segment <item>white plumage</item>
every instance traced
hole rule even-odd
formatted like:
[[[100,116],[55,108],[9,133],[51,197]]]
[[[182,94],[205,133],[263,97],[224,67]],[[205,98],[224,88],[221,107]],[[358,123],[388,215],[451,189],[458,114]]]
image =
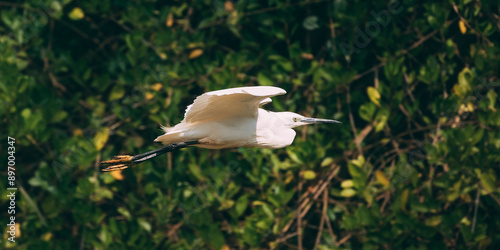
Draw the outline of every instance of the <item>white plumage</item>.
[[[334,120],[307,118],[293,112],[270,112],[259,107],[272,101],[270,97],[286,94],[285,90],[277,87],[263,86],[232,88],[204,93],[196,98],[193,104],[189,105],[186,110],[184,120],[174,127],[164,128],[165,133],[154,140],[166,144],[193,141],[200,143],[193,146],[214,149],[242,147],[281,148],[289,145],[293,142],[296,132],[291,128],[312,123],[341,123]]]

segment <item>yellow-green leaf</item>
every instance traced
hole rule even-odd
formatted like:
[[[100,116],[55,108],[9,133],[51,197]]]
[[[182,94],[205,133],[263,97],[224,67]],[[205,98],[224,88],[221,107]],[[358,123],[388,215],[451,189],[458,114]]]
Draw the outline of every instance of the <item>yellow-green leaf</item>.
[[[232,207],[233,207],[234,203],[235,203],[234,200],[224,200],[221,204],[218,209],[220,211],[228,209]]]
[[[467,226],[468,226],[472,223],[470,221],[467,217],[463,217],[461,221],[459,222]]]
[[[97,150],[99,151],[103,148],[107,141],[109,136],[109,128],[106,127],[97,132],[94,138],[94,143],[96,147]]]
[[[362,167],[364,165],[365,161],[365,160],[364,156],[360,155],[357,159],[351,160],[351,163],[358,167]]]
[[[353,180],[349,179],[350,180],[346,180],[342,181],[341,186],[341,187],[345,189],[350,188],[351,188],[355,185],[354,184]]]
[[[378,106],[380,106],[380,102],[379,101],[381,96],[377,89],[371,86],[370,85],[367,89],[367,93],[371,101]]]
[[[465,67],[458,75],[458,83],[454,85],[453,89],[454,93],[460,97],[464,97],[471,91],[471,87],[470,84],[472,81],[472,72],[469,68]]]
[[[151,232],[152,227],[151,225],[146,219],[142,218],[138,218],[137,221],[140,226],[148,232]]]
[[[380,119],[377,123],[375,127],[375,132],[379,132],[385,127],[387,123],[388,117],[387,115],[382,115]]]
[[[162,60],[166,60],[168,58],[167,54],[163,52],[159,52],[158,55]]]
[[[350,189],[350,188],[348,189],[343,189],[340,193],[341,196],[344,197],[348,198],[353,196],[357,193],[356,192],[354,189]]]
[[[68,15],[70,19],[75,20],[79,20],[83,19],[85,15],[84,14],[83,10],[81,8],[77,7],[75,7]]]
[[[325,167],[331,165],[333,163],[334,159],[332,157],[328,157],[324,159],[323,160],[321,164],[321,167]]]
[[[255,206],[265,205],[265,203],[261,201],[257,200],[255,201],[254,202],[253,200],[252,205]]]
[[[303,171],[302,174],[303,178],[307,180],[311,180],[316,178],[316,174],[315,172],[310,170],[305,170],[307,171]]]
[[[481,185],[487,192],[488,193],[494,192],[495,188],[495,180],[494,176],[489,174],[481,173],[479,177],[481,184]]]
[[[363,198],[364,196],[366,203],[367,201],[367,206],[370,207],[372,205],[374,197],[372,196],[374,196],[373,192],[369,191],[369,189],[365,189],[363,193]]]
[[[121,86],[117,86],[119,85],[115,86],[114,86],[109,96],[109,101],[112,101],[120,99],[124,96],[125,92],[125,89]]]
[[[26,122],[28,120],[32,113],[30,109],[28,108],[26,108],[21,111],[21,115]]]
[[[448,201],[452,202],[453,201],[457,199],[460,196],[461,180],[458,180],[453,186],[449,188],[446,196]]]
[[[441,216],[435,216],[428,218],[425,220],[425,224],[428,226],[433,227],[438,226],[441,222],[442,221]]]
[[[382,184],[385,187],[389,187],[390,185],[390,183],[387,177],[386,176],[383,171],[378,170],[378,171],[375,172],[375,176],[378,182]]]
[[[44,241],[50,241],[53,236],[54,235],[50,232],[48,232],[41,236],[41,239]]]
[[[298,155],[295,153],[296,152],[288,148],[286,150],[288,154],[288,155],[293,162],[301,164],[303,163],[300,159]]]
[[[125,208],[123,207],[119,207],[117,210],[117,211],[128,219],[130,220],[131,219],[131,215],[129,211]]]

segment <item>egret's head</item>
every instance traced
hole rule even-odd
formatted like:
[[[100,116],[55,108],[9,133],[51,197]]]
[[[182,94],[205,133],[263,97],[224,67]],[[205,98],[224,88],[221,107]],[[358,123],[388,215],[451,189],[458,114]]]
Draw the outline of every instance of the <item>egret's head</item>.
[[[285,125],[291,128],[297,127],[299,126],[311,124],[326,123],[341,123],[341,122],[334,120],[325,119],[313,118],[304,117],[304,116],[291,112],[280,112],[280,116],[281,120],[285,123]]]

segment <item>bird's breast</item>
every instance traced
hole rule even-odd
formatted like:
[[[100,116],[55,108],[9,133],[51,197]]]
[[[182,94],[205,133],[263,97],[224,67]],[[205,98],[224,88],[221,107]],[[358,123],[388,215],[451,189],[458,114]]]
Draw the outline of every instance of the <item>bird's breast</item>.
[[[201,138],[197,140],[202,144],[196,145],[199,147],[214,149],[254,146],[256,139],[256,122],[254,119],[240,118],[241,119],[236,119],[221,121],[214,121],[198,124],[191,130],[198,134],[194,136]]]

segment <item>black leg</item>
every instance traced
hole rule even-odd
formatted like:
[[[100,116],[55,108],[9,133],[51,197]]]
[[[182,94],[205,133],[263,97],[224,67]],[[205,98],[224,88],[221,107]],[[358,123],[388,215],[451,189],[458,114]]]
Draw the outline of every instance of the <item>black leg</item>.
[[[169,144],[164,146],[164,147],[147,152],[133,156],[131,160],[131,162],[135,163],[139,163],[153,158],[168,152],[170,152],[186,147],[190,145],[196,144],[199,142],[193,141],[189,142],[185,142]]]
[[[186,142],[176,143],[165,145],[164,147],[147,152],[133,156],[125,155],[120,156],[116,156],[111,160],[103,161],[99,164],[103,167],[100,171],[107,172],[112,171],[121,170],[151,159],[168,152],[174,151],[191,145],[198,144],[198,141],[190,141]]]

